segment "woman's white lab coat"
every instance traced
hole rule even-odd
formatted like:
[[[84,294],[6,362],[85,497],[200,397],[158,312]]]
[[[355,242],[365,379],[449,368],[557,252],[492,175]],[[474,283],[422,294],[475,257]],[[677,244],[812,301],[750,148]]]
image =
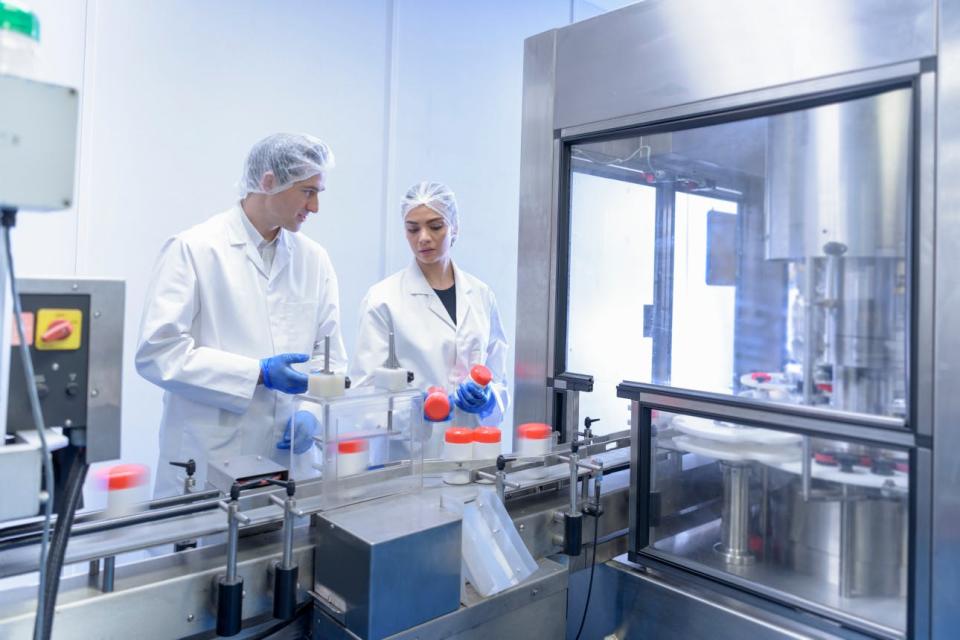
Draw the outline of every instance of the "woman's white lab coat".
[[[361,305],[360,325],[354,357],[351,361],[350,375],[353,385],[362,386],[372,384],[373,371],[384,364],[388,354],[389,331],[394,331],[397,356],[401,366],[414,372],[414,385],[422,390],[437,384],[451,391],[467,376],[473,364],[485,364],[493,375],[492,385],[500,400],[492,415],[482,421],[486,424],[498,424],[509,405],[506,376],[508,346],[493,292],[487,285],[454,265],[457,323],[453,322],[442,302],[426,280],[418,264],[414,260],[406,269],[398,272],[371,287]],[[479,424],[478,416],[457,415],[457,419]]]
[[[339,295],[336,275],[325,250],[306,236],[281,230],[272,269],[268,274],[241,217],[245,215],[238,205],[168,240],[162,249],[149,287],[141,323],[135,367],[142,376],[164,389],[156,495],[167,495],[182,491],[182,472],[167,463],[195,458],[199,487],[204,485],[208,460],[247,454],[261,454],[288,467],[290,454],[275,447],[297,402],[293,397],[258,386],[259,360],[282,352],[313,353],[315,343],[331,335],[331,365],[342,372],[347,363],[339,326]]]

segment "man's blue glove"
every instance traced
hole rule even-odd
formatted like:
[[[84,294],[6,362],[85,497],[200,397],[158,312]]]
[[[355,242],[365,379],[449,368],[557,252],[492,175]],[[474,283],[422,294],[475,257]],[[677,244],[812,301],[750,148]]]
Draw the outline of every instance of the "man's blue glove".
[[[482,387],[472,380],[468,379],[459,385],[453,395],[456,406],[463,411],[484,416],[490,415],[494,406],[496,405],[496,398],[489,386]]]
[[[277,449],[287,450],[291,448],[291,429],[294,433],[293,442],[293,450],[295,454],[302,454],[309,450],[313,444],[313,437],[317,432],[319,425],[317,418],[311,413],[307,411],[298,411],[287,423],[282,438],[276,445]]]
[[[263,383],[267,388],[290,394],[297,394],[306,392],[308,385],[308,379],[306,375],[289,366],[293,363],[307,362],[310,358],[307,354],[297,353],[284,353],[260,360],[260,366]]]

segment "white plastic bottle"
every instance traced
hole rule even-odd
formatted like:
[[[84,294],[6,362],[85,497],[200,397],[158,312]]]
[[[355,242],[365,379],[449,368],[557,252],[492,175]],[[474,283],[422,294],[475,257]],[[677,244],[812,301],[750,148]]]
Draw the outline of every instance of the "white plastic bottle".
[[[14,75],[31,79],[35,78],[39,60],[40,27],[38,18],[25,4],[4,1],[0,1],[0,74]]]

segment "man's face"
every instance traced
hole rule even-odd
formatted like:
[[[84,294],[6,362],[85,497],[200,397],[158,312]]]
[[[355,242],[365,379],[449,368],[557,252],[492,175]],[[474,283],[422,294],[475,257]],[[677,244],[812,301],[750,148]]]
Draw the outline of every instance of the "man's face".
[[[272,225],[277,225],[291,232],[298,232],[307,216],[318,211],[318,194],[325,190],[325,174],[321,173],[307,179],[293,183],[290,187],[280,192],[266,197],[265,204]]]

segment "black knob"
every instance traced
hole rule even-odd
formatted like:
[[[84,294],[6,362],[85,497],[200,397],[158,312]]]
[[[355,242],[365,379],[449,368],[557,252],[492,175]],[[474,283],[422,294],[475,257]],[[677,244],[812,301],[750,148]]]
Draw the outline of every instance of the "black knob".
[[[498,471],[503,471],[506,466],[506,458],[502,454],[497,457],[496,462],[496,466]]]
[[[592,424],[601,420],[597,418],[592,418],[588,417],[586,417],[584,421],[584,425],[588,430],[590,429]]]
[[[66,393],[68,397],[77,397],[80,393],[80,385],[75,382],[68,382],[65,388]]]
[[[349,377],[350,376],[345,376],[345,389],[350,389],[351,385],[351,381]]]
[[[196,463],[194,459],[190,459],[185,462],[179,462],[173,461],[169,462],[170,465],[183,468],[185,469],[188,477],[192,477],[196,471]]]
[[[853,467],[859,459],[859,456],[848,453],[838,453],[837,458],[840,467],[840,471],[846,473],[853,473]]]
[[[873,461],[871,470],[873,474],[884,476],[890,476],[894,475],[894,464],[893,460],[882,458],[878,458]]]
[[[570,444],[571,452],[571,453],[576,454],[578,451],[580,444],[575,438]]]
[[[411,384],[414,380],[414,374],[412,371],[408,371],[407,374],[407,382]]]
[[[287,480],[267,479],[267,483],[277,486],[284,487],[286,491],[286,495],[289,497],[294,497],[296,488],[296,484],[293,479]]]

